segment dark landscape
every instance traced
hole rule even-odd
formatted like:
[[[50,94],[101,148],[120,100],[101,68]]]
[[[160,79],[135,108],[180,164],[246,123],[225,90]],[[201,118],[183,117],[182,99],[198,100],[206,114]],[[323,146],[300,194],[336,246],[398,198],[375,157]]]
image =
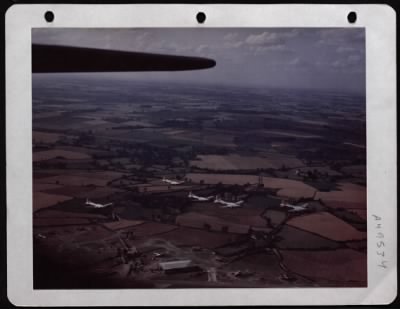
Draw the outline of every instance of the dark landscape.
[[[346,91],[249,86],[215,86],[211,83],[138,81],[92,75],[66,74],[34,74],[33,80],[33,213],[34,289],[128,288],[337,287],[363,287],[367,285],[366,125],[365,96]],[[105,207],[91,207],[90,202],[99,205],[113,204]]]

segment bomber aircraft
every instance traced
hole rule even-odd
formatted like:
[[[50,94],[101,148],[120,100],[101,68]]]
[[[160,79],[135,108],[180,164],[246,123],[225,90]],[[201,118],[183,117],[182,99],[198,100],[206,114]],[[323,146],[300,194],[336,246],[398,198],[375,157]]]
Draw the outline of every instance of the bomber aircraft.
[[[231,208],[242,207],[242,204],[245,202],[242,200],[235,202],[228,202],[223,200],[219,197],[215,197],[217,198],[214,201],[214,203],[218,203],[224,205],[220,207],[223,208]]]
[[[194,194],[190,191],[188,195],[188,197],[194,200],[199,201],[209,201],[213,199],[214,197],[215,196],[202,197]]]
[[[286,201],[282,201],[280,205],[282,207],[286,207],[290,208],[289,211],[290,212],[295,212],[304,211],[308,209],[308,203],[305,203],[301,205],[295,205],[291,204]]]
[[[88,199],[86,199],[86,203],[84,204],[88,207],[93,208],[103,208],[113,205],[113,203],[109,203],[105,204],[95,203],[91,201]]]
[[[172,180],[168,179],[164,177],[163,176],[162,181],[172,185],[177,185],[185,183],[183,182],[185,181]]]

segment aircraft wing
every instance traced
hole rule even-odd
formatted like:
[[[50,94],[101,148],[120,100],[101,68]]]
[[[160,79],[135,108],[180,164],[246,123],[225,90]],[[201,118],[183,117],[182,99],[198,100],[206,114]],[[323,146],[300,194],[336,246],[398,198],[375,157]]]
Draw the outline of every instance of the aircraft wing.
[[[111,50],[88,48],[53,45],[48,45],[32,44],[32,73],[57,73],[80,72],[122,72],[145,71],[175,71],[204,69],[213,67],[217,64],[214,60],[206,58],[171,55],[134,52]]]

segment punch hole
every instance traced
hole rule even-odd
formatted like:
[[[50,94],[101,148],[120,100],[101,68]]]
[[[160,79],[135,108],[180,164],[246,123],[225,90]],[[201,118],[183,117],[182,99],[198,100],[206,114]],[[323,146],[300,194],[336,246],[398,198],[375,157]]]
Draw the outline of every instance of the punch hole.
[[[357,19],[357,14],[353,11],[349,13],[347,17],[349,23],[355,23]]]
[[[203,12],[198,12],[196,16],[197,22],[200,23],[204,23],[206,19],[206,14]]]
[[[47,11],[46,13],[45,11],[44,17],[46,21],[50,23],[51,22],[54,20],[54,13],[51,11]]]

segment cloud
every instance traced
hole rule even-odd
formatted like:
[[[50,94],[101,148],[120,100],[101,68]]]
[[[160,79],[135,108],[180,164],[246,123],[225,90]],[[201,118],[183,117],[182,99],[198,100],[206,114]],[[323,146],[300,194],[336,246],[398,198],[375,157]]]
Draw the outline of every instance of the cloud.
[[[281,44],[285,43],[288,39],[292,39],[298,36],[299,34],[299,30],[297,29],[290,29],[292,30],[288,30],[280,31],[282,30],[272,31],[266,31],[262,33],[258,34],[252,34],[248,36],[245,40],[246,44],[257,45],[264,45]]]
[[[298,57],[291,59],[287,64],[290,69],[303,70],[307,70],[313,67],[315,67],[316,63],[312,63],[302,58]]]
[[[324,29],[318,31],[319,40],[315,41],[317,45],[333,46],[341,46],[345,49],[345,46],[351,46],[360,48],[365,42],[365,31],[362,29],[350,29],[346,28],[338,29],[335,28],[331,29]]]
[[[224,47],[229,48],[239,48],[243,46],[244,44],[244,42],[242,41],[229,41],[224,43]]]
[[[343,60],[336,60],[332,62],[331,65],[334,68],[345,68],[346,66],[346,62]]]
[[[361,56],[357,55],[350,55],[349,57],[348,55],[347,61],[350,63],[356,63],[360,62],[361,58]]]
[[[263,84],[290,86],[298,86],[312,84],[316,87],[344,87],[364,90],[365,77],[365,45],[364,30],[360,28],[302,28],[298,29],[286,28],[253,28],[197,29],[187,28],[177,29],[173,28],[167,29],[148,28],[140,29],[46,29],[33,29],[32,37],[33,41],[42,43],[71,45],[146,52],[205,57],[214,59],[218,62],[215,69],[202,71],[168,74],[168,79],[174,79],[186,81],[187,75],[194,80],[209,82]],[[144,78],[147,78],[147,74],[135,74]],[[154,75],[164,76],[166,73],[154,73]]]
[[[223,38],[223,46],[227,48],[239,48],[243,46],[244,42],[238,39],[239,36],[238,33],[227,33]]]
[[[339,59],[333,60],[330,64],[331,69],[340,71],[348,73],[360,73],[365,72],[365,63],[363,63],[364,59],[362,56],[355,54],[344,57],[343,57]]]
[[[300,61],[301,60],[297,57],[293,59],[288,62],[289,65],[298,65]]]
[[[281,42],[281,40],[277,34],[278,33],[272,32],[264,32],[260,34],[252,34],[248,36],[245,40],[246,43],[250,45],[269,45],[279,43]]]
[[[282,30],[280,29],[275,31],[265,31],[261,33],[255,34],[251,34],[246,37],[243,42],[246,47],[256,55],[260,55],[271,52],[280,52],[288,54],[292,54],[292,50],[288,46],[287,42],[295,37],[300,33],[297,29],[287,30]]]
[[[210,51],[210,47],[209,46],[205,44],[202,44],[198,46],[195,50],[195,52],[199,54],[203,54],[208,52]]]
[[[146,45],[146,42],[149,41],[149,33],[133,29],[107,29],[87,28],[83,29],[77,28],[72,28],[59,30],[55,29],[44,29],[33,29],[32,36],[32,40],[34,43],[47,44],[88,47],[93,48],[113,49],[120,50],[134,50],[139,49]]]
[[[288,51],[287,47],[285,45],[279,44],[281,45],[262,46],[250,46],[250,51],[251,49],[254,53],[254,55],[258,55],[263,54],[267,52],[275,51],[286,52]]]
[[[230,33],[226,34],[223,38],[224,41],[232,41],[238,38],[238,34],[236,33]]]
[[[337,53],[351,53],[357,51],[354,47],[348,46],[339,46],[336,50]]]

